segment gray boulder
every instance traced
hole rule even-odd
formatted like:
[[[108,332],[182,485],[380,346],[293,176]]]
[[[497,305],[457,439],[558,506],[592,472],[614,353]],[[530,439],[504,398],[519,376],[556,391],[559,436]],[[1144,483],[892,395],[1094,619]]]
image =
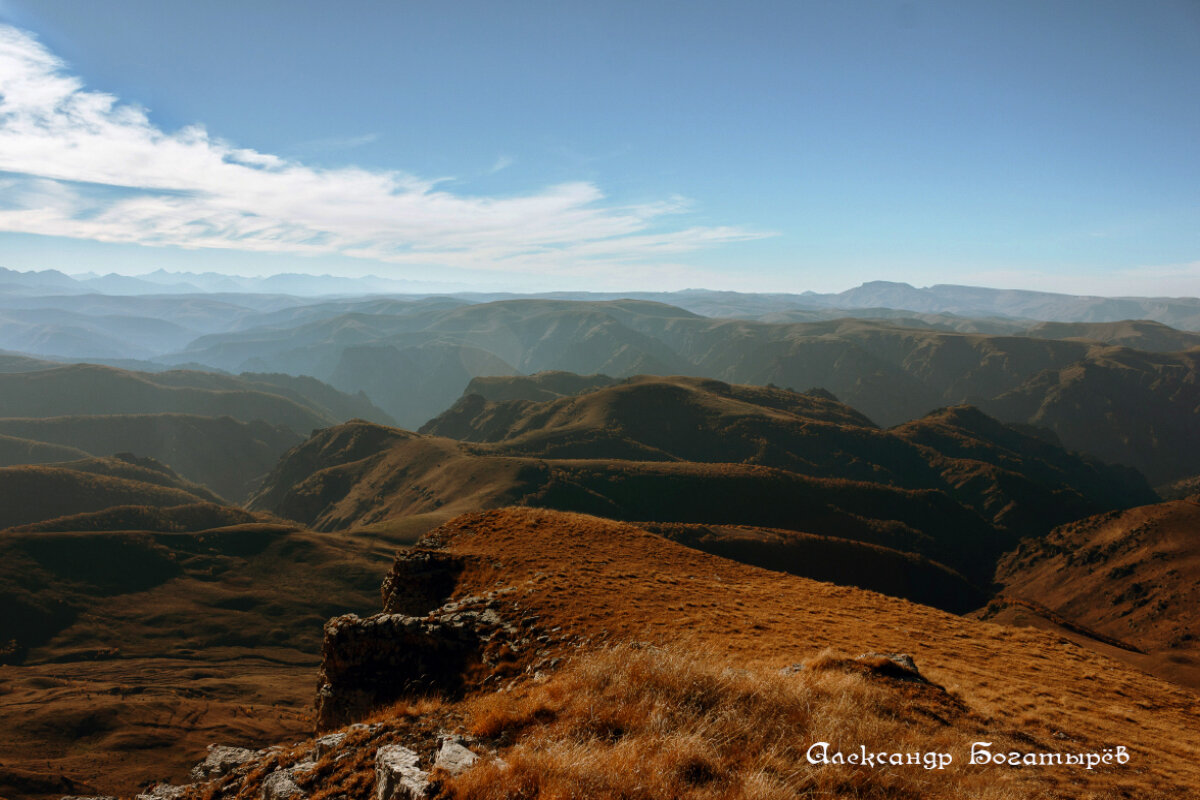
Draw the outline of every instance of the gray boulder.
[[[398,745],[388,745],[379,748],[376,752],[376,800],[418,800],[426,795],[429,788],[428,774],[419,768],[419,756],[408,748]]]
[[[442,740],[441,746],[435,760],[434,767],[442,769],[452,775],[457,775],[470,767],[478,760],[478,756],[470,750],[456,737],[447,737]]]
[[[319,759],[328,753],[338,748],[344,743],[347,734],[342,732],[328,734],[315,740],[311,756],[315,759]]]
[[[265,777],[261,786],[261,794],[262,800],[286,800],[290,798],[304,798],[304,793],[294,781],[292,770],[286,769],[278,770]]]
[[[244,748],[210,744],[205,760],[199,763],[191,770],[190,777],[195,781],[205,781],[223,777],[254,758],[258,755],[253,751]]]

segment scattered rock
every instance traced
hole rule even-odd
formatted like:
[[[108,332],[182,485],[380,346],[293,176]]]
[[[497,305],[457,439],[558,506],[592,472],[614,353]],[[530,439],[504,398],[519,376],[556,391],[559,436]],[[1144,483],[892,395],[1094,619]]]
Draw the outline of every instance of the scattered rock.
[[[312,752],[314,759],[319,759],[328,753],[340,747],[345,741],[347,734],[344,732],[339,732],[326,735],[316,739]]]
[[[261,796],[263,800],[285,800],[289,798],[302,798],[305,794],[295,782],[291,768],[276,771],[265,777],[262,782],[261,789]]]
[[[879,674],[895,678],[922,683],[930,682],[920,673],[912,657],[905,653],[870,653],[862,654],[856,657],[856,661],[864,662]]]
[[[166,783],[159,783],[146,792],[136,796],[136,800],[178,800],[190,786],[184,785],[174,785]]]
[[[196,781],[205,781],[223,777],[257,756],[256,752],[243,748],[213,744],[209,744],[206,759],[199,763],[191,770],[190,777]]]
[[[478,760],[478,756],[469,749],[456,737],[444,737],[435,760],[434,767],[442,769],[452,775],[457,775],[470,767]]]
[[[398,745],[388,745],[379,748],[376,752],[376,789],[375,796],[376,800],[418,800],[424,797],[429,787],[428,774],[420,769],[418,755],[408,748]]]

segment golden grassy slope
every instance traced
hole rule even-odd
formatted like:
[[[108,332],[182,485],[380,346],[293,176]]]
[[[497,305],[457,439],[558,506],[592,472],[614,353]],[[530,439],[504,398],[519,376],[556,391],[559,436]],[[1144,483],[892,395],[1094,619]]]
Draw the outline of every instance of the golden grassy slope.
[[[1200,502],[1180,500],[1096,516],[1062,526],[1042,540],[1028,540],[999,563],[996,581],[1003,585],[1002,595],[985,611],[985,617],[1011,623],[1066,628],[1077,626],[1128,646],[1112,649],[1113,654],[1139,667],[1200,689]]]
[[[471,595],[511,586],[520,612],[538,616],[540,628],[561,628],[563,638],[616,644],[632,641],[677,645],[725,655],[732,663],[761,671],[774,671],[832,648],[850,655],[867,651],[912,653],[923,674],[958,697],[988,730],[1037,747],[1068,751],[1126,745],[1134,757],[1128,768],[1089,774],[1055,768],[1021,771],[995,769],[990,776],[1000,783],[1030,776],[1037,791],[1059,796],[1184,796],[1200,784],[1200,752],[1191,736],[1200,708],[1196,695],[1082,649],[1058,636],[976,622],[876,594],[763,571],[683,548],[627,525],[574,514],[506,509],[459,518],[433,534],[449,551],[468,559],[456,595]],[[968,740],[975,733],[968,726],[955,733]]]
[[[442,800],[585,798],[630,800],[816,797],[904,800],[1150,799],[1190,797],[1200,782],[1200,752],[1191,735],[1200,706],[1195,695],[1073,645],[1061,637],[965,619],[885,596],[757,569],[684,548],[632,526],[578,514],[510,508],[461,516],[429,534],[420,545],[458,557],[464,566],[452,595],[459,600],[495,593],[497,613],[547,633],[495,667],[504,678],[476,683],[462,699],[406,699],[369,717],[379,727],[349,731],[346,749],[328,753],[295,779],[313,800],[368,796],[373,792],[375,748],[395,742],[414,749],[428,769],[440,731],[461,731],[484,758],[458,777],[432,772],[434,794]],[[260,796],[265,775],[303,760],[309,743],[278,751],[248,772],[194,793],[197,800],[249,800]],[[887,752],[887,764],[811,764],[808,748],[827,741],[831,753]],[[968,763],[975,742],[990,742],[989,750],[1042,761],[1019,766]],[[1127,747],[1128,763],[1102,763],[1090,770],[1049,758],[1114,752]],[[927,682],[878,654],[910,652]],[[943,754],[952,757],[942,770],[925,766]]]
[[[162,486],[134,479],[62,467],[26,466],[0,468],[0,529],[55,518],[66,515],[96,511],[119,505],[174,506],[213,500],[213,495],[205,490],[197,493],[175,486]]]

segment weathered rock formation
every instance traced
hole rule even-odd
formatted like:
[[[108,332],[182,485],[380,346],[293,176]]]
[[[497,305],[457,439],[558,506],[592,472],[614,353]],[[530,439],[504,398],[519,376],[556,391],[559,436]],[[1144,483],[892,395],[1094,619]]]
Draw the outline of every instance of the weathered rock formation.
[[[376,790],[375,795],[376,800],[419,800],[424,797],[429,787],[427,773],[420,768],[420,759],[417,753],[401,745],[388,745],[377,749],[375,760]]]
[[[474,628],[463,622],[455,623],[395,614],[380,614],[366,619],[350,614],[332,619],[326,624],[321,666],[318,680],[317,729],[323,731],[338,727],[366,715],[373,709],[406,696],[417,696],[437,692],[454,694],[461,688],[464,674],[472,663],[478,660],[479,637]]]
[[[423,615],[442,605],[451,597],[464,564],[462,559],[446,553],[430,550],[414,550],[399,556],[381,587],[385,612],[394,614]]]
[[[460,693],[468,682],[483,680],[496,672],[492,667],[521,649],[534,635],[531,624],[510,624],[500,613],[504,606],[498,593],[450,601],[465,561],[437,550],[438,541],[427,538],[421,548],[400,554],[382,585],[384,613],[365,618],[350,614],[326,622],[318,684],[316,724],[318,731],[331,730],[366,716],[371,710],[406,697],[439,694],[453,696]]]

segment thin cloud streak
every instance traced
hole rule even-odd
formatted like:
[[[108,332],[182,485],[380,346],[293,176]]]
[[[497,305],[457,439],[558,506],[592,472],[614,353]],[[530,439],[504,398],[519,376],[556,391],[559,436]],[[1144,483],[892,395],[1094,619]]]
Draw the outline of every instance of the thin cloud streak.
[[[373,132],[354,136],[334,137],[310,140],[295,145],[289,149],[309,152],[354,149],[376,142],[381,138],[378,133]]]
[[[399,264],[555,274],[602,273],[608,266],[636,262],[652,265],[664,257],[774,234],[731,226],[670,228],[664,221],[689,209],[681,198],[638,205],[610,205],[598,187],[588,182],[565,183],[525,195],[496,197],[460,195],[438,188],[442,182],[400,172],[354,168],[320,169],[267,153],[237,147],[194,125],[169,133],[155,126],[142,108],[122,103],[112,95],[89,90],[31,35],[10,26],[0,26],[0,172],[9,173],[6,197],[0,205],[0,230],[119,243],[312,255],[339,254]],[[501,156],[491,171],[508,167],[512,160]]]

